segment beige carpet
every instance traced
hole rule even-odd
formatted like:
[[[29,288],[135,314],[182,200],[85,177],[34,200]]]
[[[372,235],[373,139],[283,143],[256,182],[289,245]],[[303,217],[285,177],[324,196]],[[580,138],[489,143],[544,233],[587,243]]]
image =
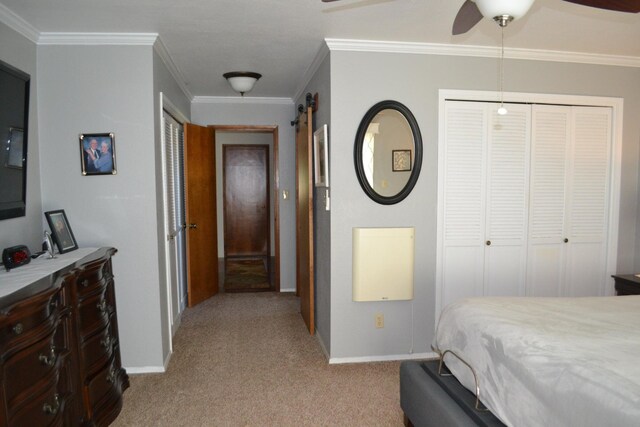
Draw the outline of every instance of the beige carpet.
[[[399,404],[399,362],[391,362],[364,364],[329,365],[315,337],[309,335],[298,312],[299,300],[291,294],[254,293],[250,294],[220,294],[184,313],[181,326],[174,339],[174,352],[166,374],[131,375],[131,387],[124,393],[124,409],[113,426],[402,426],[402,414]]]

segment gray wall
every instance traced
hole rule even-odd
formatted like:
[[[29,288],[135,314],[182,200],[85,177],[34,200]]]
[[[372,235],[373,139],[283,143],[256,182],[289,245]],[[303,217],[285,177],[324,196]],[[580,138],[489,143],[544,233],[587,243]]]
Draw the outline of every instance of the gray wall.
[[[295,197],[290,197],[286,200],[282,200],[282,190],[288,190],[291,196],[295,195],[295,170],[294,131],[289,122],[294,119],[294,108],[292,103],[276,102],[270,103],[262,101],[257,103],[250,100],[238,98],[238,101],[206,102],[193,102],[191,106],[191,118],[193,123],[205,126],[210,125],[277,125],[279,138],[279,176],[280,244],[281,291],[294,291],[296,286],[295,280]]]
[[[157,168],[156,135],[158,113],[154,108],[154,84],[153,48],[148,46],[43,46],[38,48],[38,71],[40,130],[46,137],[40,145],[41,157],[46,160],[41,166],[43,209],[65,209],[72,228],[81,247],[115,246],[119,250],[113,261],[123,364],[129,368],[162,367],[167,350],[166,303],[159,251],[159,222],[156,172]],[[81,176],[78,133],[114,132],[118,174],[114,176]]]
[[[37,49],[35,44],[0,22],[0,60],[31,75],[29,110],[27,173],[26,216],[0,221],[0,249],[25,243],[32,251],[38,250],[41,246],[45,223],[42,209],[41,198],[40,168],[37,97],[38,91],[37,76]]]
[[[438,89],[496,90],[497,63],[495,59],[403,54],[367,53],[332,51],[331,56],[331,98],[332,122],[330,154],[332,197],[331,232],[331,358],[378,356],[428,352],[433,338],[435,299],[436,224],[438,112]],[[640,68],[631,68],[516,60],[506,60],[505,65],[505,90],[515,92],[551,93],[624,97],[624,117],[618,272],[630,273],[638,265],[635,254],[640,121]],[[368,109],[375,103],[387,99],[393,99],[405,104],[414,114],[419,124],[424,144],[424,156],[421,175],[412,193],[400,204],[389,206],[378,205],[368,198],[357,183],[352,157],[353,143],[359,122]],[[352,259],[351,231],[353,227],[389,227],[394,226],[414,226],[416,231],[415,253],[416,259],[414,301],[356,303],[352,301],[351,279]],[[384,313],[386,327],[377,330],[374,325],[374,313]]]
[[[327,352],[331,353],[331,283],[330,279],[331,267],[331,211],[325,210],[325,195],[328,191],[331,199],[331,188],[334,184],[333,177],[332,164],[329,160],[329,189],[322,187],[314,188],[314,229],[315,319],[316,333]],[[305,104],[306,93],[318,94],[319,99],[317,111],[313,114],[313,131],[326,124],[328,128],[328,139],[329,159],[334,146],[334,142],[331,123],[331,83],[330,79],[331,63],[328,53],[303,92],[302,97],[296,101],[296,105]]]

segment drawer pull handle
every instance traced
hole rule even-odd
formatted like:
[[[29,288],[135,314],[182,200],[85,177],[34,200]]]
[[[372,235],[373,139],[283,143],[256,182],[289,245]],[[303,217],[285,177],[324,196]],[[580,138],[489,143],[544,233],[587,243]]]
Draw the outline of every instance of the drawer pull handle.
[[[55,347],[52,345],[50,349],[49,355],[41,354],[39,356],[39,361],[44,365],[51,367],[55,365],[56,359],[57,357],[55,351]]]
[[[13,331],[16,335],[20,335],[24,330],[23,324],[22,323],[18,323],[13,327]]]
[[[81,281],[81,284],[83,287],[87,287],[89,284],[89,280],[87,279],[85,279]]]
[[[96,306],[100,312],[105,313],[110,309],[110,305],[109,307],[105,299],[102,299]]]
[[[60,408],[60,404],[59,395],[55,393],[54,397],[54,401],[53,405],[46,402],[43,406],[43,410],[46,414],[50,415],[54,415],[57,414]]]

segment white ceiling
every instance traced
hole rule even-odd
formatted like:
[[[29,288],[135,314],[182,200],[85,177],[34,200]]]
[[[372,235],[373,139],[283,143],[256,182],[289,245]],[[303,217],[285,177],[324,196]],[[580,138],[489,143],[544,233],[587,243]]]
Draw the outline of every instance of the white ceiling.
[[[499,29],[492,21],[484,20],[467,34],[453,37],[450,27],[463,0],[344,0],[333,3],[323,3],[319,0],[46,0],[0,0],[0,4],[5,6],[40,32],[61,32],[158,33],[192,94],[199,96],[236,96],[221,75],[225,72],[238,70],[259,72],[264,75],[250,95],[260,97],[292,97],[302,82],[303,76],[326,38],[435,43],[462,45],[496,46],[499,42]],[[525,17],[510,24],[505,33],[506,47],[616,55],[640,58],[640,14],[627,14],[595,9],[558,0],[537,0]]]

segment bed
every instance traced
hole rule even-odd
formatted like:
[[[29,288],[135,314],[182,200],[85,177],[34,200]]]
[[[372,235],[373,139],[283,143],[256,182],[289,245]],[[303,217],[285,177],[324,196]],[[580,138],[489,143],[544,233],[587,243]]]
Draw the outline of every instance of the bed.
[[[480,407],[484,406],[507,426],[640,426],[640,296],[620,297],[566,298],[471,298],[450,305],[442,311],[433,347],[443,358],[446,366],[465,388],[479,395]],[[410,419],[417,426],[421,420]]]

